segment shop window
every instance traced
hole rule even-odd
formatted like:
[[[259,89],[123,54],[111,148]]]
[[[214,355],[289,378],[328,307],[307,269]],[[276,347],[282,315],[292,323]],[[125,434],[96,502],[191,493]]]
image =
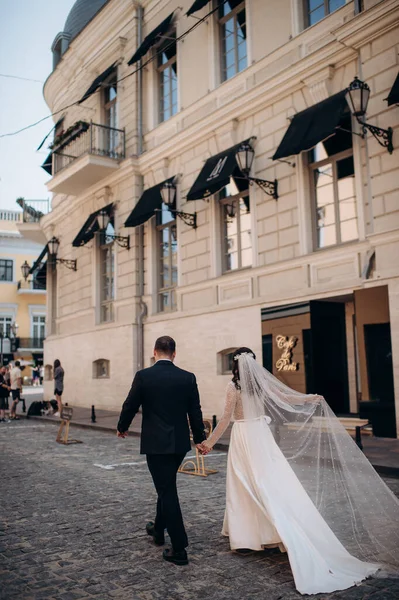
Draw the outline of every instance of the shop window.
[[[355,177],[352,142],[350,115],[346,115],[341,122],[342,129],[338,129],[336,134],[319,144],[308,153],[310,176],[314,210],[314,226],[315,248],[319,249],[351,241],[358,239],[358,227],[355,188]]]
[[[93,362],[93,378],[97,379],[108,378],[110,377],[110,361],[106,359],[99,359]]]
[[[238,269],[252,266],[252,240],[251,225],[250,202],[248,186],[247,182],[240,180],[240,184],[245,183],[244,190],[239,191],[237,186],[233,179],[230,184],[224,188],[219,193],[219,202],[221,214],[221,220],[222,230],[221,234],[222,242],[222,268],[223,272],[229,272]]]
[[[5,282],[12,282],[13,280],[13,260],[4,259],[0,259],[0,281]]]
[[[307,27],[313,25],[321,20],[325,17],[346,4],[346,0],[305,0],[306,22]]]
[[[168,312],[176,310],[176,291],[178,275],[177,270],[177,248],[178,250],[176,220],[174,216],[165,205],[162,205],[162,209],[156,213],[156,235],[158,259],[158,312]]]
[[[233,359],[237,348],[229,348],[219,352],[217,355],[217,371],[219,375],[226,375],[232,373]]]
[[[52,381],[53,377],[53,369],[52,365],[48,364],[44,366],[44,380],[47,381]]]
[[[177,65],[177,55],[176,32],[168,34],[166,41],[157,49],[158,59],[157,67],[159,98],[159,118],[160,122],[166,121],[178,112],[178,88]]]
[[[245,3],[241,0],[229,0],[220,4],[218,13],[220,33],[222,81],[229,79],[247,67],[247,33]]]

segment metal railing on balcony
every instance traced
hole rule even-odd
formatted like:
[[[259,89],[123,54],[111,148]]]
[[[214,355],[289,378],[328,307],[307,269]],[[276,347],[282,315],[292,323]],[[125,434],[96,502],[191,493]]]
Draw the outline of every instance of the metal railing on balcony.
[[[43,349],[44,345],[44,338],[16,338],[16,344],[15,344],[18,350],[31,349]]]
[[[18,281],[17,287],[18,291],[29,290],[46,290],[46,281],[35,279],[31,280],[33,281],[21,281],[23,280]]]
[[[99,156],[105,156],[117,160],[125,158],[125,131],[99,124],[91,123],[79,128],[71,135],[70,140],[66,139],[60,145],[53,147],[53,174],[57,173],[85,154],[91,154]]]
[[[22,223],[32,223],[39,222],[41,217],[42,217],[49,212],[49,199],[41,200],[26,200],[23,198],[18,198],[16,201],[19,206],[23,209],[22,218]]]

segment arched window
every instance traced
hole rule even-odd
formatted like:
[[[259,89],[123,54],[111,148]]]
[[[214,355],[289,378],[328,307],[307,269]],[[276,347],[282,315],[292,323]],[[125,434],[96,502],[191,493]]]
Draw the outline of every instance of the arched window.
[[[100,358],[93,362],[93,378],[98,379],[109,378],[110,376],[110,360]]]

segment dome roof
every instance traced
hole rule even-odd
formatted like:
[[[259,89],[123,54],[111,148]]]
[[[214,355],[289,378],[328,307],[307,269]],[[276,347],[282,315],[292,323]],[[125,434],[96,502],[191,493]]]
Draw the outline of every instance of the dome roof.
[[[70,41],[72,41],[86,26],[96,14],[109,0],[77,0],[70,11],[65,23],[64,32],[65,33],[70,35]]]

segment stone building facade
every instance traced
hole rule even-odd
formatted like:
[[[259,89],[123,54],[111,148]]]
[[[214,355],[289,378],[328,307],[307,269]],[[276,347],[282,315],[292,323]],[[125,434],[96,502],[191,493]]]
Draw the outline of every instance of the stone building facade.
[[[178,345],[178,364],[197,373],[205,415],[221,414],[232,353],[240,345],[250,346],[273,372],[295,388],[324,394],[338,414],[358,413],[359,401],[378,400],[387,407],[387,420],[398,420],[399,376],[399,148],[390,153],[368,129],[366,136],[345,102],[345,90],[356,76],[371,87],[366,122],[393,131],[393,146],[399,145],[399,112],[395,82],[399,69],[399,6],[395,0],[336,3],[329,15],[331,3],[296,0],[253,0],[222,2],[162,0],[107,0],[92,6],[79,0],[67,20],[75,26],[56,36],[54,68],[44,87],[45,98],[57,122],[53,147],[44,167],[51,173],[48,188],[53,194],[52,211],[39,223],[48,241],[54,236],[61,242],[57,256],[78,261],[76,271],[48,262],[48,318],[45,363],[59,357],[66,371],[66,400],[71,404],[119,408],[136,370],[151,363],[153,341],[161,334],[173,335]],[[270,182],[263,186],[248,180],[248,172],[238,166],[235,154],[245,140],[255,152],[249,176]],[[109,225],[102,233],[96,217],[105,206]],[[176,193],[172,212],[161,200]],[[46,382],[46,394],[51,395],[51,382]]]

